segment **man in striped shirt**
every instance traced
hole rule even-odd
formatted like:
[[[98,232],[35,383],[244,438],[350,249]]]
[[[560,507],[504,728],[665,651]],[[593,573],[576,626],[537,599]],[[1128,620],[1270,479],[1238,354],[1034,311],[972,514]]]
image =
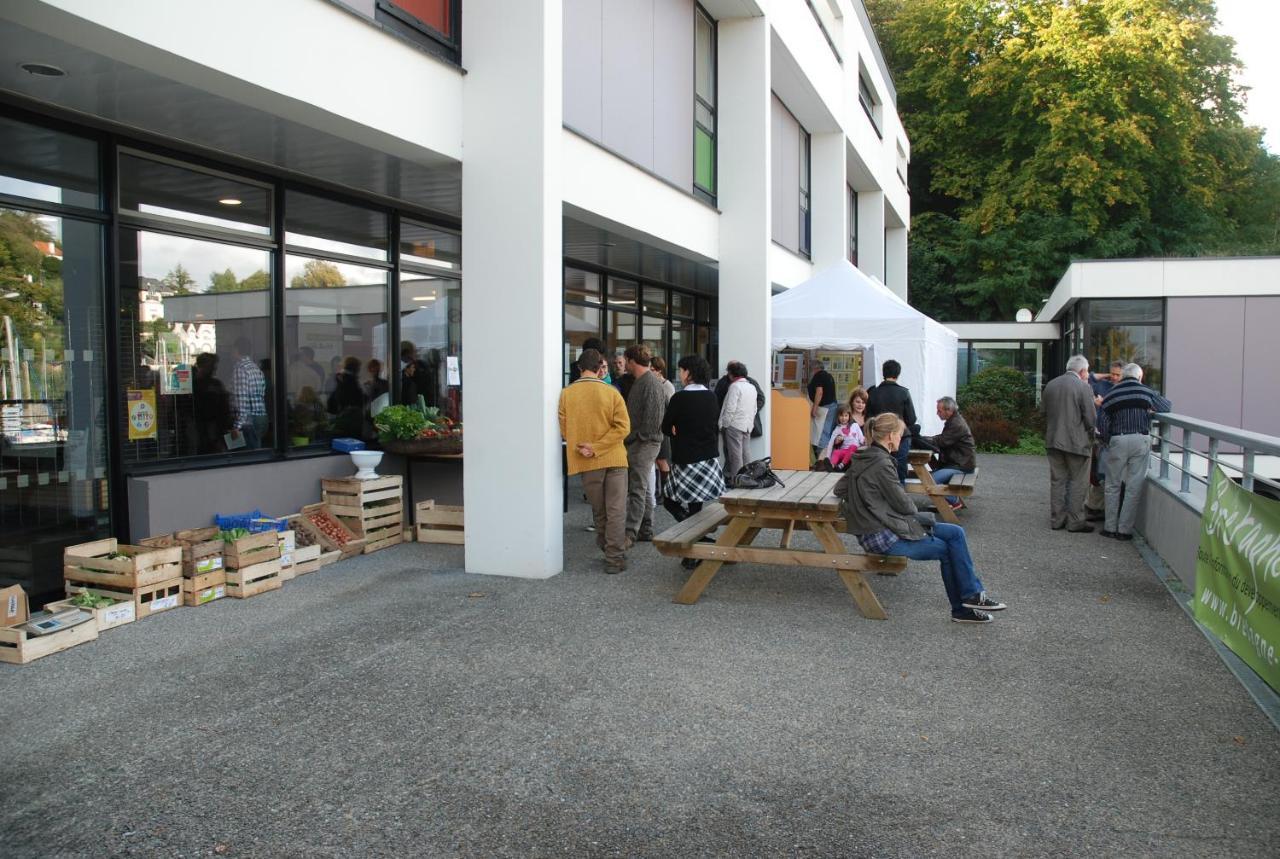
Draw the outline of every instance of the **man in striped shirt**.
[[[1129,363],[1121,370],[1121,380],[1104,397],[1098,410],[1098,428],[1106,446],[1105,525],[1102,536],[1131,541],[1142,485],[1146,478],[1151,442],[1149,433],[1152,413],[1171,411],[1171,403],[1155,391],[1142,383],[1143,370],[1137,363]]]

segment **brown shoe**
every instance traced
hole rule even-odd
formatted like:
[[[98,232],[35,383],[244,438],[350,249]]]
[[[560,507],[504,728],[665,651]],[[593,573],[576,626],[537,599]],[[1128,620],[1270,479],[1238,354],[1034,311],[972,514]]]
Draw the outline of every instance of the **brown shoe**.
[[[626,571],[627,567],[626,561],[625,560],[617,562],[606,561],[604,571],[607,574],[618,574]]]

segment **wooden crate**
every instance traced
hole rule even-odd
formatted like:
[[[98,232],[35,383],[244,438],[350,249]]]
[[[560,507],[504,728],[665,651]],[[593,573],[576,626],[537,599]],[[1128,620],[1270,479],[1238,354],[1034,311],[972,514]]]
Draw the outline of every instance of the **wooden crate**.
[[[296,576],[296,559],[295,554],[296,550],[295,533],[291,528],[286,530],[277,532],[277,542],[279,550],[280,573],[282,581],[290,581]]]
[[[416,538],[418,542],[453,544],[461,546],[464,542],[464,528],[463,507],[455,505],[438,505],[432,499],[417,503],[415,508]]]
[[[84,622],[69,629],[44,635],[33,635],[16,627],[0,627],[0,661],[15,664],[25,664],[43,657],[98,638],[99,632],[97,624],[93,622]]]
[[[279,560],[275,558],[264,562],[226,572],[226,596],[243,599],[281,588],[283,584]]]
[[[321,547],[316,544],[298,547],[294,551],[294,558],[293,573],[295,577],[315,572],[320,568]]]
[[[69,596],[85,591],[101,596],[118,600],[130,599],[135,603],[136,619],[140,620],[151,615],[182,606],[182,576],[177,576],[169,580],[131,589],[99,584],[81,584],[70,581],[66,581],[66,591]]]
[[[329,511],[354,533],[365,539],[364,553],[370,553],[402,542],[403,518],[403,478],[397,474],[370,480],[342,479],[325,479],[321,481],[323,501],[329,505]]]
[[[227,571],[240,570],[280,558],[277,532],[272,530],[249,535],[224,544],[224,566]]]
[[[140,545],[161,548],[177,546],[182,548],[182,573],[186,578],[223,570],[224,543],[221,539],[219,529],[215,527],[204,528],[179,531],[172,535],[166,535],[149,538],[139,541]]]
[[[341,559],[341,553],[335,550],[323,551],[315,561],[321,568],[334,563]]]
[[[44,606],[46,611],[58,611],[69,608],[79,608],[94,615],[96,628],[101,632],[134,622],[137,618],[136,603],[131,599],[119,599],[111,605],[101,608],[90,608],[73,605],[69,598],[48,603]]]
[[[118,544],[114,537],[68,547],[64,550],[64,578],[69,582],[84,585],[99,585],[117,589],[138,589],[181,576],[182,551],[180,547],[156,548]],[[124,557],[109,558],[113,553]]]
[[[303,507],[295,523],[309,533],[313,541],[319,544],[325,551],[337,551],[340,558],[348,558],[361,553],[367,541],[355,533],[329,510],[329,505],[323,503],[307,505]],[[341,541],[332,538],[316,524],[315,517],[329,517],[343,536]]]
[[[226,597],[226,571],[221,569],[216,571],[189,578],[184,578],[182,582],[182,599],[184,606],[195,607]]]

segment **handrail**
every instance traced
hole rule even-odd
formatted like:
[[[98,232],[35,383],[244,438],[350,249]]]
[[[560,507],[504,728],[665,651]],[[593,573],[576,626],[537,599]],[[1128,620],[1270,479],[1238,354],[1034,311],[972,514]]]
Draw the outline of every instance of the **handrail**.
[[[1239,473],[1242,488],[1251,492],[1259,483],[1280,493],[1280,483],[1257,472],[1257,455],[1280,457],[1280,438],[1172,413],[1162,413],[1153,416],[1151,433],[1158,446],[1158,479],[1172,490],[1171,469],[1179,470],[1176,493],[1193,508],[1202,509],[1203,501],[1192,493],[1192,482],[1207,489],[1209,480],[1192,470],[1192,456],[1207,462],[1207,473],[1211,476],[1215,466]],[[1242,452],[1225,456],[1240,457],[1240,465],[1225,459],[1221,449],[1223,444],[1238,446]],[[1198,435],[1207,439],[1207,453],[1196,448],[1193,438]],[[1173,428],[1178,428],[1180,439],[1174,441]],[[1176,463],[1170,456],[1175,453],[1180,454]]]
[[[1197,434],[1213,438],[1267,455],[1280,456],[1280,438],[1173,413],[1160,413],[1153,416],[1154,420],[1184,429],[1193,431]]]

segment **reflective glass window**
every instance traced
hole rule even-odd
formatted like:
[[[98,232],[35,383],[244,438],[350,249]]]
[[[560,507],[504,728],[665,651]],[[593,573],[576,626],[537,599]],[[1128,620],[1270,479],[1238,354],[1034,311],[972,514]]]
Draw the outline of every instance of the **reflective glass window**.
[[[620,306],[635,307],[637,302],[638,286],[635,282],[613,278],[609,278],[608,289],[608,301],[611,306]]]
[[[50,203],[98,209],[101,205],[98,145],[94,141],[32,125],[8,118],[0,118],[0,193]]]
[[[123,151],[119,157],[119,211],[157,222],[176,222],[212,231],[223,231],[265,237],[272,233],[272,189],[267,186],[209,171],[204,171]]]
[[[1090,299],[1088,303],[1087,317],[1090,324],[1104,324],[1116,322],[1127,323],[1154,323],[1158,324],[1163,322],[1163,299]]]
[[[463,421],[462,306],[461,282],[456,279],[402,271],[400,286],[401,341],[396,346],[395,372],[400,373],[400,402],[413,405],[420,399],[427,408],[438,408],[441,414],[459,422]]]
[[[596,304],[601,303],[601,280],[598,274],[577,269],[566,267],[564,271],[564,297],[566,301],[575,301]]]
[[[300,192],[288,191],[285,200],[286,243],[291,246],[332,254],[350,256],[382,261],[387,260],[389,243],[388,220],[385,213]]]
[[[459,234],[403,218],[400,225],[400,254],[401,264],[452,269],[459,269],[461,265],[461,246]]]

